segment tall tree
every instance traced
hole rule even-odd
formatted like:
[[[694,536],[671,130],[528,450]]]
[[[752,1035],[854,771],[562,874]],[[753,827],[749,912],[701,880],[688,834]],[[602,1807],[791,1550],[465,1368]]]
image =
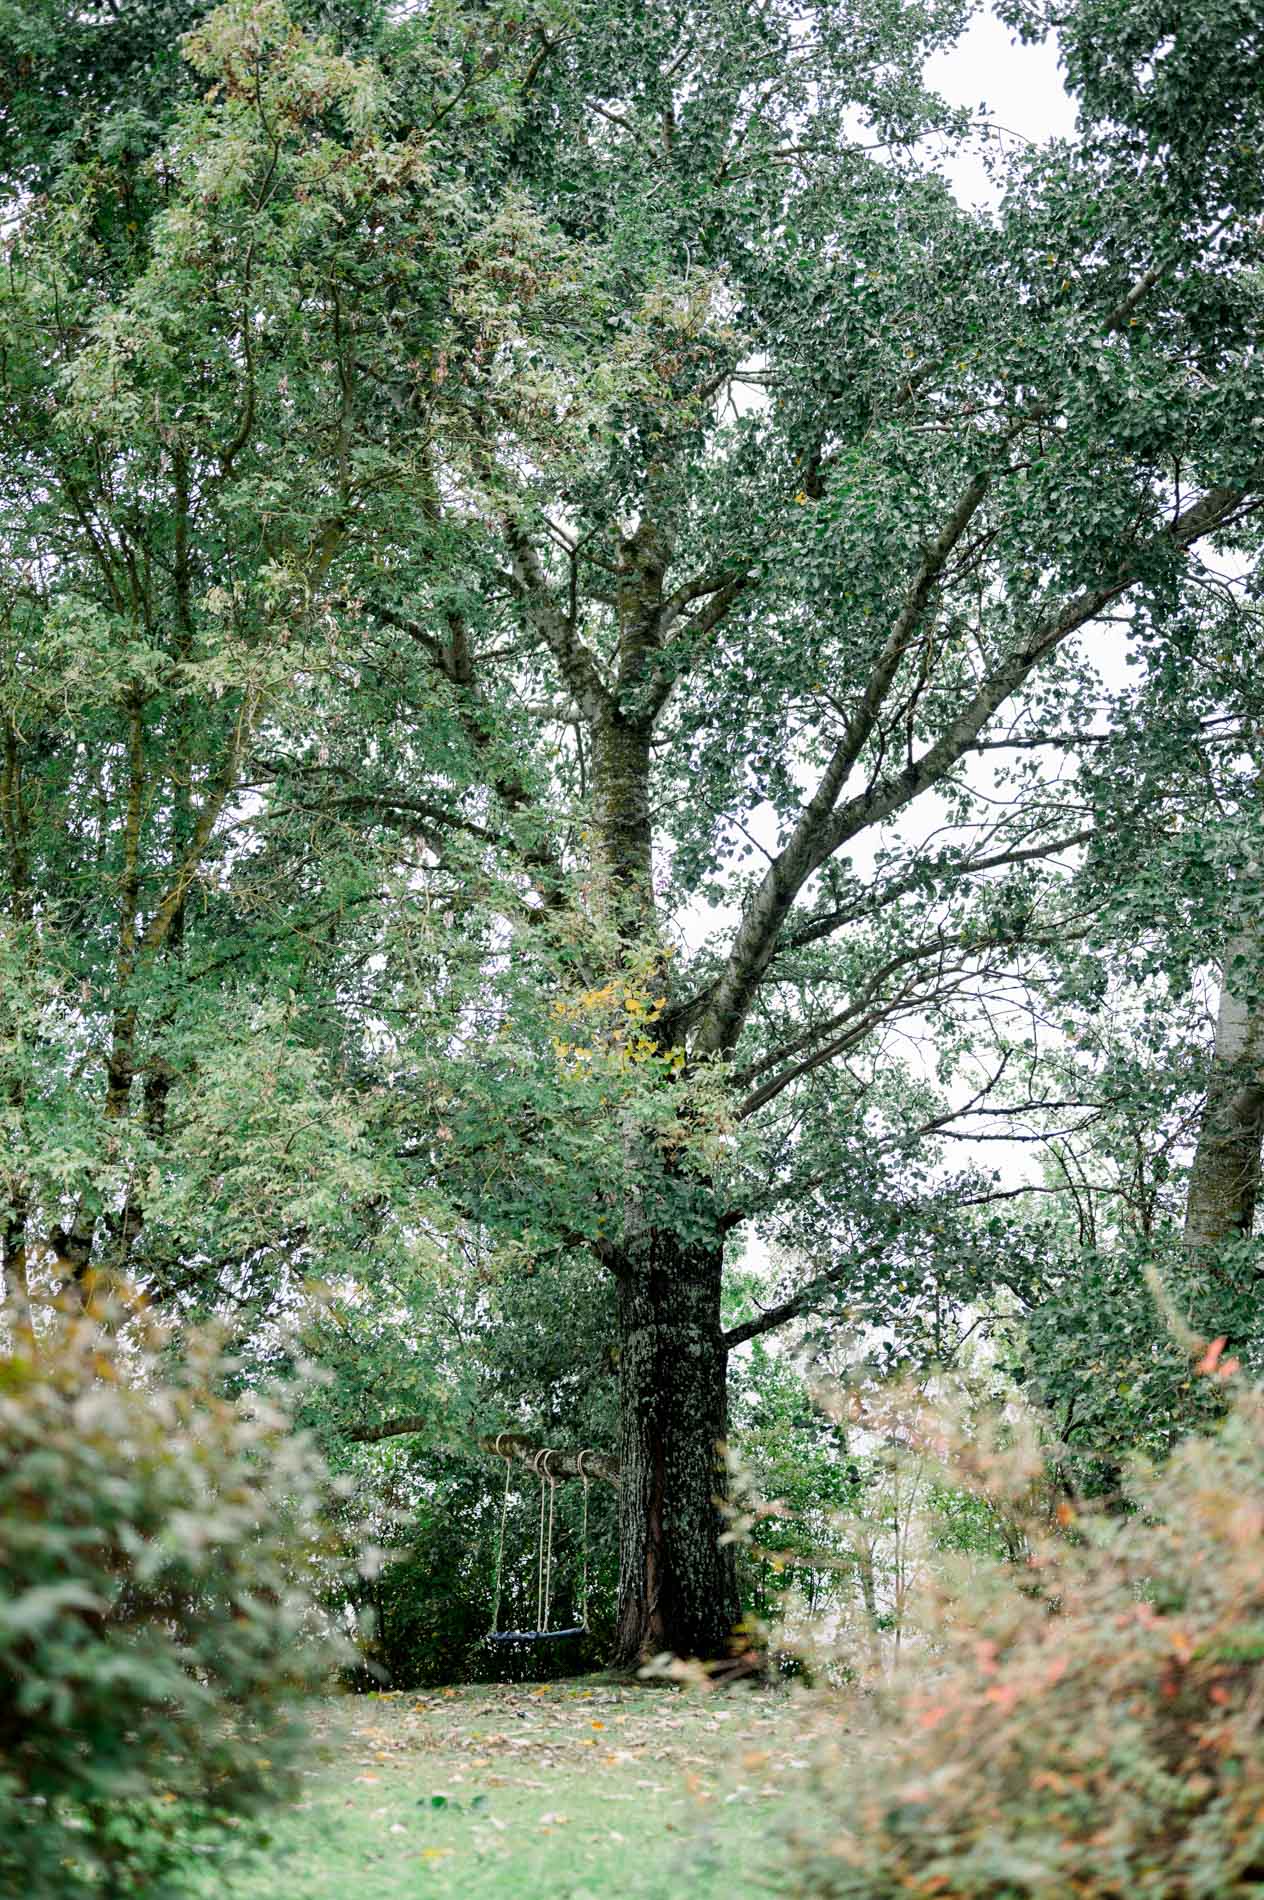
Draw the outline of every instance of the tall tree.
[[[616,1283],[621,1399],[621,1654],[722,1649],[734,1603],[720,1538],[726,1353],[865,1279],[867,1258],[906,1274],[944,1211],[942,1194],[916,1197],[926,1135],[953,1105],[891,1063],[881,1032],[934,1010],[942,1084],[965,1070],[962,1000],[1033,970],[1044,935],[1068,928],[1042,870],[1084,835],[1073,793],[1015,769],[1000,808],[969,770],[983,748],[1085,720],[1110,622],[1142,621],[1160,647],[1209,537],[1230,538],[1257,508],[1256,377],[1248,337],[1257,181],[1238,158],[1258,106],[1236,73],[1259,53],[1237,18],[1196,54],[1177,37],[1156,94],[1145,67],[1159,45],[1139,17],[1072,17],[1067,49],[1086,102],[1082,141],[1014,164],[1000,217],[967,217],[901,145],[936,119],[912,82],[918,59],[955,22],[909,9],[893,22],[825,8],[692,10],[636,29],[618,12],[552,40],[512,155],[515,174],[578,237],[609,286],[601,333],[571,340],[629,377],[595,440],[565,426],[518,449],[490,389],[473,414],[483,459],[449,513],[483,524],[488,548],[480,630],[454,625],[435,646],[435,667],[463,693],[495,676],[510,627],[516,728],[534,752],[536,797],[581,794],[584,831],[559,845],[559,876],[578,859],[594,976],[557,997],[561,1064],[637,1071],[637,1093],[603,1104],[603,1163],[569,1229],[588,1234]],[[818,1271],[767,1312],[726,1331],[720,1321],[725,1245],[758,1214],[804,1241]],[[423,639],[434,613],[401,590],[391,608]],[[737,914],[691,946],[708,901]],[[1172,86],[1180,96],[1179,153],[1170,150]],[[934,800],[920,838],[904,814]]]
[[[1031,1105],[1006,1083],[1020,1044],[995,1024],[1078,921],[1059,867],[1095,830],[1074,783],[1040,766],[1100,711],[1108,646],[1162,668],[1209,544],[1248,543],[1259,498],[1260,86],[1264,18],[1242,6],[1188,29],[1137,8],[1079,6],[1059,21],[1069,73],[1082,95],[1080,139],[1010,161],[999,213],[966,213],[917,150],[964,129],[921,85],[922,63],[961,28],[956,5],[713,0],[647,12],[615,0],[592,10],[440,9],[384,29],[375,73],[303,38],[272,8],[225,7],[188,44],[212,98],[188,108],[145,176],[171,198],[145,227],[152,250],[106,277],[86,258],[30,265],[23,337],[57,336],[75,452],[21,371],[22,475],[7,504],[21,541],[19,672],[37,630],[74,624],[74,655],[108,654],[112,733],[102,756],[114,934],[91,979],[99,1101],[116,1127],[141,1128],[139,1025],[163,1023],[168,988],[137,989],[155,919],[204,901],[283,911],[263,937],[321,941],[303,1047],[333,1055],[373,1133],[360,1201],[404,1243],[437,1181],[454,1216],[510,1241],[526,1275],[545,1254],[606,1276],[620,1392],[620,1656],[724,1653],[738,1609],[723,1513],[728,1353],[806,1313],[862,1303],[873,1314],[969,1290],[952,1241],[987,1182],[945,1164],[935,1141]],[[725,1258],[756,1223],[811,1263],[766,1310],[724,1325]],[[64,1241],[113,1249],[138,1227],[108,1144],[82,1163],[84,1206]],[[196,646],[179,653],[180,448],[199,526]],[[185,768],[162,693],[198,680],[205,749]],[[80,242],[79,179],[48,227],[58,261]],[[187,844],[140,852],[191,786]],[[182,1071],[181,1113],[195,1129],[204,1061]],[[190,1194],[171,1251],[199,1259]],[[288,1130],[262,1160],[287,1179]],[[900,1055],[930,1018],[934,1048]],[[61,328],[67,277],[80,305]]]

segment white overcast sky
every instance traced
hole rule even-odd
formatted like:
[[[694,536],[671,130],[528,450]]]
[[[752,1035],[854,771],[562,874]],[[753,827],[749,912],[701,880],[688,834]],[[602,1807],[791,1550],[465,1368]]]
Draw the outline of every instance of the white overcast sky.
[[[1075,133],[1075,107],[1064,86],[1054,42],[1023,46],[988,8],[976,14],[965,34],[952,50],[933,59],[927,70],[928,82],[951,103],[977,110],[993,123],[1036,143]],[[996,193],[978,154],[956,154],[941,166],[962,203],[975,205],[989,202]]]

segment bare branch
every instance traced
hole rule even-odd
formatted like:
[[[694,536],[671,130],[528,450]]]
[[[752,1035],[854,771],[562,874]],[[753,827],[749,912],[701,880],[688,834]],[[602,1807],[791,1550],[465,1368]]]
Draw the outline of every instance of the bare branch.
[[[722,1335],[722,1344],[727,1352],[750,1340],[777,1329],[809,1310],[821,1296],[848,1278],[858,1269],[881,1257],[890,1243],[885,1239],[811,1280],[796,1293],[752,1319],[730,1329]]]
[[[947,561],[986,494],[990,477],[982,472],[972,478],[936,539],[925,549],[917,573],[857,705],[811,799],[805,805],[787,843],[764,877],[738,930],[729,963],[698,1033],[698,1051],[715,1054],[731,1045],[759,979],[774,950],[782,924],[805,880],[829,852],[821,853],[818,842],[850,772],[874,728],[879,713]]]
[[[840,928],[867,917],[925,885],[928,867],[923,865],[875,896],[870,896],[857,905],[836,910],[811,920],[785,938],[781,948],[788,950],[805,947],[824,938]],[[991,854],[935,870],[934,876],[957,880],[992,870],[1048,858],[1091,841],[1095,835],[1095,827],[1087,827],[1044,843]]]

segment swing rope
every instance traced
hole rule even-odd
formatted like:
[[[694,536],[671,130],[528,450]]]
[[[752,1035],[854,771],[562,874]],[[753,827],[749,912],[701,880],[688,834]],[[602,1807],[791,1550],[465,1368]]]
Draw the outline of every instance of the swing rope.
[[[542,1635],[547,1634],[551,1591],[552,1551],[556,1481],[548,1471],[548,1451],[543,1449],[533,1456],[533,1469],[541,1481],[537,1581],[537,1631]],[[546,1484],[547,1488],[547,1530],[546,1525]]]
[[[582,1485],[580,1586],[578,1596],[578,1625],[552,1632],[549,1627],[552,1591],[553,1553],[557,1479],[548,1467],[551,1450],[544,1447],[532,1454],[531,1469],[540,1482],[540,1511],[537,1544],[537,1628],[532,1631],[498,1631],[502,1591],[504,1546],[513,1463],[506,1457],[506,1476],[498,1529],[491,1623],[486,1640],[493,1643],[522,1642],[581,1635],[588,1632],[589,1561],[588,1524],[590,1476],[584,1461],[597,1455],[591,1450],[580,1451],[577,1462]],[[495,1441],[496,1454],[505,1457],[500,1444],[506,1433],[497,1433]]]
[[[582,1484],[582,1510],[580,1540],[581,1548],[581,1578],[579,1606],[579,1622],[581,1629],[587,1632],[589,1627],[588,1614],[589,1559],[588,1538],[589,1477],[584,1465],[585,1458],[595,1455],[590,1451],[581,1451],[578,1456],[578,1466]]]
[[[493,1608],[489,1634],[494,1636],[497,1630],[501,1597],[504,1544],[509,1495],[513,1464],[506,1458],[506,1475],[499,1526],[494,1583]],[[503,1433],[497,1433],[495,1442],[497,1455],[504,1456],[500,1449]]]

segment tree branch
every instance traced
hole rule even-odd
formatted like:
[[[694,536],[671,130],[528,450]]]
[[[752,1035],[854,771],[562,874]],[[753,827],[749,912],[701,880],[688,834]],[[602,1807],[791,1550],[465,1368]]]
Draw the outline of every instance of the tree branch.
[[[678,589],[663,606],[659,621],[659,634],[662,639],[675,627],[682,627],[659,651],[652,671],[648,710],[654,716],[661,710],[678,678],[680,669],[673,661],[678,661],[688,640],[694,648],[720,625],[738,598],[752,584],[753,574],[743,572],[724,580],[707,578]],[[683,608],[690,600],[711,596],[710,604],[696,616],[683,616]]]
[[[602,1452],[585,1448],[575,1451],[542,1446],[519,1434],[504,1432],[496,1435],[480,1435],[475,1442],[481,1451],[524,1465],[536,1475],[554,1478],[585,1477],[603,1482],[617,1489],[620,1481],[619,1459]],[[371,1444],[395,1437],[432,1432],[435,1422],[432,1416],[405,1415],[370,1426],[348,1429],[343,1435],[349,1442]]]
[[[807,1311],[821,1295],[847,1278],[857,1269],[879,1258],[889,1243],[884,1240],[811,1280],[795,1294],[773,1307],[764,1310],[758,1317],[735,1326],[724,1333],[721,1342],[726,1352],[778,1328]]]
[[[1248,500],[1249,488],[1221,486],[1208,492],[1154,538],[1132,552],[1105,581],[1080,592],[1058,612],[1045,616],[992,672],[933,745],[902,770],[879,779],[836,811],[835,804],[851,763],[846,739],[841,743],[786,846],[755,891],[734,940],[727,964],[703,1013],[695,1040],[697,1054],[714,1054],[731,1050],[762,976],[777,947],[782,927],[799,889],[828,857],[864,830],[895,815],[944,778],[972,746],[989,719],[1052,651],[1134,583],[1152,554],[1173,548],[1183,551],[1202,536],[1228,524]],[[935,547],[942,547],[953,522],[966,521],[965,497]],[[893,645],[889,640],[874,676],[883,670]],[[871,698],[869,688],[854,721],[860,720]]]
[[[505,577],[524,605],[530,627],[537,633],[552,654],[566,684],[590,723],[594,724],[613,707],[612,696],[599,675],[594,659],[570,620],[558,610],[537,552],[522,529],[511,521],[505,524],[506,540],[511,554],[512,572]]]
[[[759,979],[774,950],[782,924],[805,881],[828,853],[821,853],[818,843],[848,776],[872,732],[879,713],[947,561],[987,493],[990,477],[984,471],[971,478],[936,539],[925,549],[915,577],[853,713],[812,798],[803,809],[787,843],[763,879],[740,926],[727,967],[697,1034],[698,1053],[719,1053],[732,1045]]]
[[[472,749],[488,769],[485,783],[511,815],[537,809],[537,802],[521,774],[515,767],[506,767],[496,755],[492,733],[494,722],[477,683],[465,625],[458,615],[448,615],[451,643],[448,647],[406,615],[378,602],[373,609],[379,618],[416,641],[453,689],[457,714]],[[561,903],[565,878],[560,864],[552,850],[537,839],[511,843],[530,875],[541,902],[550,909]]]
[[[879,899],[871,898],[849,908],[841,908],[812,919],[786,937],[778,948],[788,950],[806,947],[832,934],[835,930],[868,917],[926,884],[928,868],[924,864],[882,892]],[[1096,834],[1094,826],[1085,828],[1038,845],[1021,847],[962,862],[934,872],[935,877],[958,879],[973,876],[986,871],[1039,860],[1090,842]]]

